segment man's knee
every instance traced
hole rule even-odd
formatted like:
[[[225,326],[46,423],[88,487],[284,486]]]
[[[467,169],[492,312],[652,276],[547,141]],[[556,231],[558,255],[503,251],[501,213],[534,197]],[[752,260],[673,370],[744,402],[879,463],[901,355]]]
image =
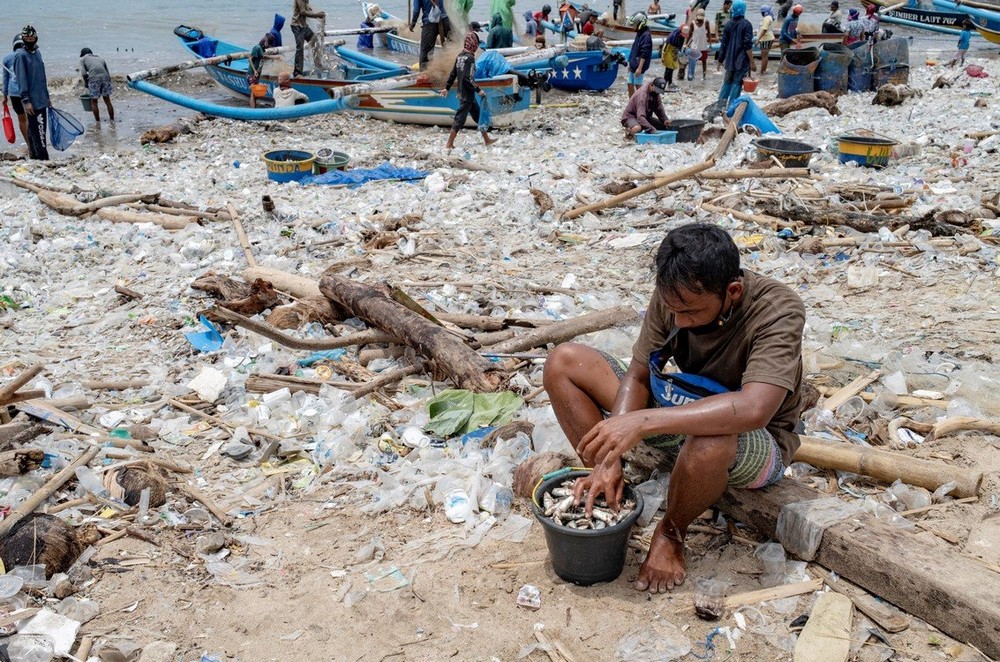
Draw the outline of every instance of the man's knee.
[[[714,466],[723,466],[728,469],[733,463],[737,455],[738,435],[719,435],[717,436],[689,436],[685,441],[678,456],[678,462],[685,462],[699,467]]]
[[[558,345],[549,353],[544,366],[543,375],[543,381],[546,387],[551,388],[559,379],[571,378],[574,372],[578,369],[586,355],[594,350],[582,344],[569,342]]]

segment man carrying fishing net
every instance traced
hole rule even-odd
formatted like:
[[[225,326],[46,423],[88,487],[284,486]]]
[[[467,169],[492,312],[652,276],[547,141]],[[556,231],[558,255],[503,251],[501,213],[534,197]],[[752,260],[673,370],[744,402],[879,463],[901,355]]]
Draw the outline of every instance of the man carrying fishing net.
[[[656,256],[656,284],[629,364],[577,342],[556,346],[545,364],[544,383],[561,427],[592,473],[577,482],[573,494],[590,509],[598,496],[604,493],[609,503],[619,503],[623,488],[623,467],[635,451],[658,458],[661,469],[671,472],[666,508],[636,582],[636,589],[663,593],[685,581],[684,542],[689,524],[717,501],[727,487],[756,489],[778,482],[800,443],[795,432],[800,417],[802,373],[801,344],[805,313],[801,299],[788,286],[740,267],[739,251],[729,234],[715,225],[695,223],[669,231]],[[680,371],[668,371],[668,360]]]

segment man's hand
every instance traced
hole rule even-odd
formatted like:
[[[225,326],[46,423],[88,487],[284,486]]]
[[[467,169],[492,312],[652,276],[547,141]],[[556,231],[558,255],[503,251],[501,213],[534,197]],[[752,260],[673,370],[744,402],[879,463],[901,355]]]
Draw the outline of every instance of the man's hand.
[[[584,436],[577,450],[581,457],[592,466],[608,463],[617,463],[626,452],[640,443],[642,438],[641,422],[643,413],[639,411],[614,416],[598,423]]]
[[[8,96],[4,95],[2,99],[2,103],[3,105],[7,105],[8,101]]]
[[[327,15],[325,11],[321,11],[317,13],[317,17],[321,19],[325,19]]]
[[[478,94],[481,98],[486,98],[486,94],[485,91],[479,89]]]
[[[617,461],[597,466],[590,475],[578,479],[573,487],[574,505],[578,505],[586,491],[585,511],[589,518],[592,514],[594,504],[598,496],[603,494],[609,506],[615,510],[617,510],[621,500],[624,484],[621,462]]]
[[[25,112],[29,115],[34,116],[35,114],[35,110],[33,106],[30,102],[25,102],[23,105]]]
[[[448,90],[444,88],[442,88],[439,92],[440,96],[445,97],[448,95]]]

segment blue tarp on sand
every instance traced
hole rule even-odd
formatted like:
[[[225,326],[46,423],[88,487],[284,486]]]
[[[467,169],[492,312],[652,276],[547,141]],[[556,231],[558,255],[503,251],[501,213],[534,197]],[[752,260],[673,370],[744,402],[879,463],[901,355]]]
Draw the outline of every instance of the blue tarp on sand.
[[[410,168],[397,168],[386,162],[374,168],[362,169],[354,169],[347,171],[332,170],[325,173],[304,178],[299,182],[303,185],[315,184],[330,185],[339,185],[355,188],[371,181],[390,180],[410,181],[423,179],[430,173]]]

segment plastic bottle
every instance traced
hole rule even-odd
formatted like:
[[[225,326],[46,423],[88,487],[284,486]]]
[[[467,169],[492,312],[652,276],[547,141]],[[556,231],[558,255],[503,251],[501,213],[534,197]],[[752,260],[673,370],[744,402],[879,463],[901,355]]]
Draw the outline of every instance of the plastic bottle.
[[[493,482],[484,492],[479,501],[480,509],[495,515],[499,515],[504,514],[510,511],[514,498],[513,491],[508,487]]]
[[[110,494],[99,477],[87,466],[80,466],[75,471],[76,476],[81,486],[88,492],[100,498],[105,499],[110,498]]]
[[[445,493],[444,502],[445,514],[453,523],[463,523],[470,519],[472,515],[472,509],[468,494],[462,488],[454,488]]]

